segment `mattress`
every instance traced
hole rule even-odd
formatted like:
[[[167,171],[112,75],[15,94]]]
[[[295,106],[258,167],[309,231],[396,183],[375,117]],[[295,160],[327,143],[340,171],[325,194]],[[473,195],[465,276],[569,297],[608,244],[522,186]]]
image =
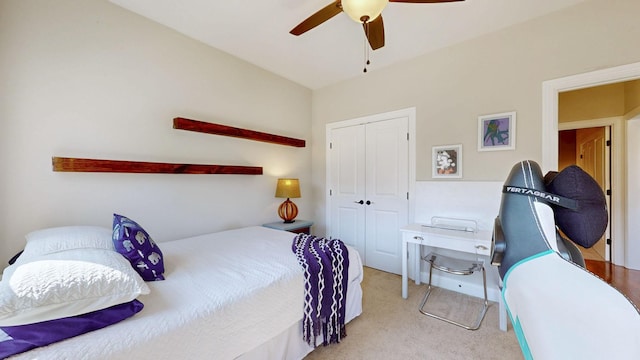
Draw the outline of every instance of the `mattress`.
[[[164,254],[166,280],[148,283],[152,293],[137,298],[146,306],[136,316],[109,327],[11,357],[11,359],[121,359],[179,358],[202,359],[269,358],[302,357],[312,349],[301,342],[302,335],[299,329],[303,313],[304,280],[301,268],[291,250],[291,245],[295,234],[262,227],[248,227],[166,242],[159,244]],[[347,321],[362,313],[361,300],[362,263],[355,248],[349,248],[349,285],[347,297]],[[292,336],[296,350],[272,348],[286,347]]]

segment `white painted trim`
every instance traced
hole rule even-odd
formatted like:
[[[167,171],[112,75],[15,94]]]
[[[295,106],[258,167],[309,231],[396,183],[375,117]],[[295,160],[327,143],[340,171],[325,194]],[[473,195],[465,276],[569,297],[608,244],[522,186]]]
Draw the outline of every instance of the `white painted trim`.
[[[413,222],[415,215],[415,203],[416,197],[415,193],[416,173],[416,107],[412,107],[389,112],[377,114],[341,121],[326,124],[326,130],[325,137],[326,141],[325,148],[326,169],[325,190],[325,208],[326,230],[327,234],[331,228],[331,207],[330,209],[331,200],[329,192],[329,185],[331,182],[331,168],[329,164],[331,157],[330,151],[331,131],[339,128],[382,121],[394,118],[404,117],[408,117],[409,147],[409,175],[408,179],[409,199],[409,206],[408,219],[409,223]]]
[[[632,80],[640,78],[640,62],[636,63],[569,76],[562,78],[544,81],[542,85],[542,167],[544,171],[557,170],[558,162],[558,141],[557,137],[558,125],[558,97],[561,92]]]
[[[623,117],[606,117],[608,118],[603,118],[586,120],[570,122],[558,123],[558,131],[580,129],[596,127],[613,126],[622,124]]]
[[[626,212],[628,219],[634,219],[637,221],[627,221],[626,233],[628,241],[625,255],[626,267],[633,269],[640,270],[640,257],[638,254],[640,251],[640,244],[638,232],[640,225],[637,220],[640,214],[640,195],[633,189],[627,193]],[[637,184],[640,177],[640,170],[638,167],[640,144],[640,115],[637,115],[625,122],[626,128],[627,141],[626,154],[628,154],[626,162],[627,180],[627,184]]]
[[[630,120],[635,118],[640,115],[640,106],[639,106],[635,108],[634,108],[624,115],[624,119],[626,120]]]
[[[545,81],[542,85],[542,165],[543,171],[558,170],[558,99],[561,92],[632,80],[640,78],[640,62],[611,68]],[[626,184],[626,176],[624,170],[624,152],[618,152],[618,156],[614,154],[613,173],[614,180],[613,189],[620,189],[616,196],[612,193],[613,213],[625,214],[627,189]],[[628,220],[624,217],[617,217],[612,225],[612,236],[615,236],[616,241],[612,246],[612,263],[626,267],[627,261],[625,256],[628,236],[626,226]],[[624,146],[625,141],[624,122],[621,127],[617,125],[612,137],[622,139],[622,143],[615,146]]]

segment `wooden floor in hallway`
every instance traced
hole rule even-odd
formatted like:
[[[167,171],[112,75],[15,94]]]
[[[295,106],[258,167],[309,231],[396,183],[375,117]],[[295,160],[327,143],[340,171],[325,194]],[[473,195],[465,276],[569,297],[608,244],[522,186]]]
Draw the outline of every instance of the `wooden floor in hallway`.
[[[631,270],[621,266],[614,265],[609,262],[585,259],[587,269],[607,282],[624,294],[638,307],[640,307],[640,270]]]

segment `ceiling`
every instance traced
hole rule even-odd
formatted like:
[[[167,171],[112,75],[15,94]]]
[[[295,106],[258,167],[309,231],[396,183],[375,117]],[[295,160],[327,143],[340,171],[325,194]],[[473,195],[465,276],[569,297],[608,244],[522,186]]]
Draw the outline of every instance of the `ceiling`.
[[[327,0],[109,0],[114,3],[184,34],[311,89],[316,89],[354,77],[363,76],[365,40],[361,25],[342,13],[304,34],[297,36],[289,35],[290,30],[309,16],[332,2]],[[369,72],[448,46],[580,3],[586,0],[468,0],[461,2],[430,4],[389,3],[382,13],[384,19],[386,43],[384,47],[370,53]]]

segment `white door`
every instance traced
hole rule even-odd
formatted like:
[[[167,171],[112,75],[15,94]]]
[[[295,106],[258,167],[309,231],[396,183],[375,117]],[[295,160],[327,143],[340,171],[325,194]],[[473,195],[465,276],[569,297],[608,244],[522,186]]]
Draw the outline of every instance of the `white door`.
[[[364,261],[365,251],[365,207],[363,206],[365,197],[365,126],[351,126],[332,130],[330,142],[330,178],[329,182],[330,200],[330,227],[328,235],[356,248]]]
[[[606,144],[610,137],[609,127],[596,127],[576,130],[576,146],[577,154],[576,159],[577,165],[594,178],[605,193],[610,189],[609,178],[609,148]],[[606,230],[602,237],[591,249],[599,256],[597,257],[610,262],[610,246],[607,242],[607,239],[611,239],[610,232],[610,226],[608,225]],[[607,202],[607,207],[610,212],[610,205],[609,196],[606,196]]]
[[[400,118],[368,124],[366,128],[366,197],[365,201],[366,211],[366,249],[365,256],[367,266],[398,274],[401,274],[401,235],[399,231],[400,227],[406,225],[408,221],[408,128],[407,119]]]
[[[398,274],[401,274],[401,237],[399,229],[408,223],[409,161],[408,120],[405,116],[347,127],[332,129],[330,136],[330,204],[331,220],[329,232],[331,237],[338,238],[357,248],[366,266]]]

